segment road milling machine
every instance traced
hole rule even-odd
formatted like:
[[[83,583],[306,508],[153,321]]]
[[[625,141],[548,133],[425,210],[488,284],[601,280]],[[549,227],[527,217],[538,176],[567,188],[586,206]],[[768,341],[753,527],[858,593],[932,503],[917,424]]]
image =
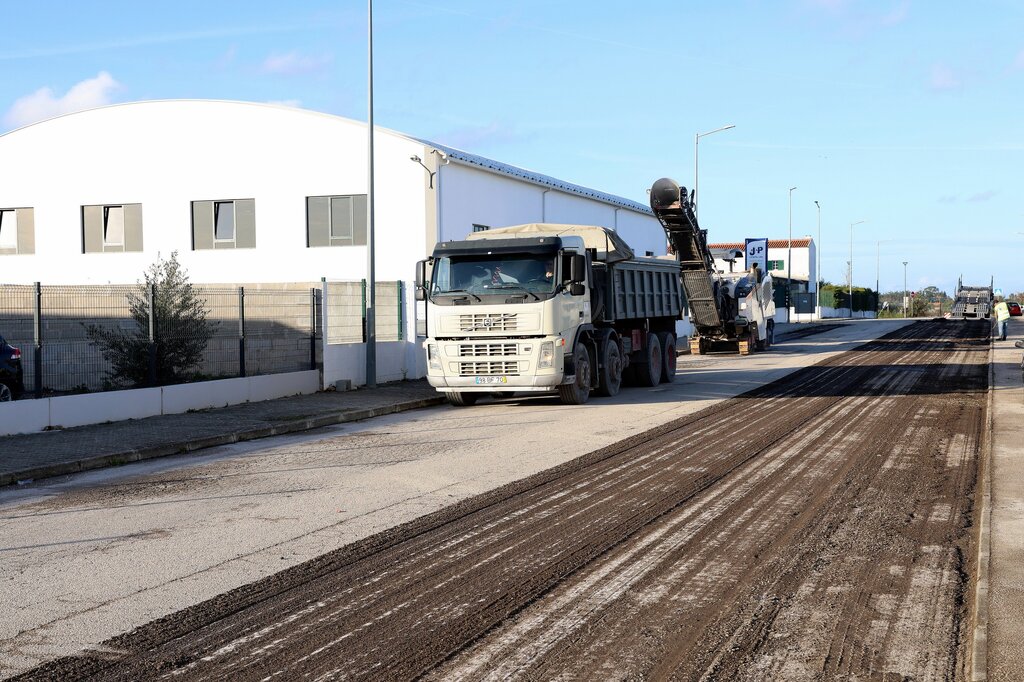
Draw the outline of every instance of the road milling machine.
[[[766,350],[774,341],[774,315],[773,282],[771,276],[755,266],[742,273],[718,273],[706,237],[706,231],[699,227],[692,205],[692,196],[669,177],[655,181],[650,193],[651,208],[663,227],[681,269],[681,280],[694,330],[689,342],[691,353],[701,354],[711,350],[733,348],[745,355],[755,349]]]

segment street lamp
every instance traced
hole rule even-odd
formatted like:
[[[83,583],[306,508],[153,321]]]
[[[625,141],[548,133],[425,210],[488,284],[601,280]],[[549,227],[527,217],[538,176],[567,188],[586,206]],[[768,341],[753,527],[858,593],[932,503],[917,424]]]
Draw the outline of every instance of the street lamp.
[[[814,202],[817,208],[818,238],[816,249],[816,295],[815,299],[816,303],[816,309],[819,319],[821,319],[820,292],[821,279],[820,274],[821,233],[821,212],[819,203],[816,199]]]
[[[373,23],[372,0],[367,0],[368,14],[367,30],[368,46],[368,88],[367,93],[368,105],[367,150],[368,161],[367,168],[367,275],[365,318],[365,358],[366,386],[372,388],[376,386],[377,371],[376,362],[376,329],[375,325],[376,301],[375,272],[374,151],[373,57]]]
[[[907,296],[907,267],[908,261],[903,261],[904,271],[904,282],[903,315],[904,318],[907,318],[908,297]]]
[[[787,294],[786,298],[787,310],[787,323],[789,320],[791,306],[792,283],[791,276],[791,254],[792,250],[791,246],[792,238],[792,192],[798,188],[794,186],[789,189],[789,236],[787,244]]]
[[[694,155],[695,159],[694,184],[694,199],[693,204],[694,216],[697,217],[697,201],[698,179],[698,144],[701,137],[707,136],[715,133],[734,128],[734,123],[714,130],[703,133],[699,133],[695,135],[695,151]]]
[[[878,310],[878,302],[880,298],[880,285],[879,281],[880,269],[880,243],[887,243],[894,240],[876,240],[876,286],[875,290],[876,298],[876,317]]]
[[[853,319],[853,297],[852,293],[853,283],[853,226],[867,222],[867,220],[861,220],[851,223],[850,228],[850,249],[849,272],[850,279],[849,286],[849,293],[850,315]]]

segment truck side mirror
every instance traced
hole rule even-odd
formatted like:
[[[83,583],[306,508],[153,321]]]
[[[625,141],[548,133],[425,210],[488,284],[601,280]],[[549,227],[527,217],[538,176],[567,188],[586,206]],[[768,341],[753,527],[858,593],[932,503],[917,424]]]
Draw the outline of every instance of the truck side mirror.
[[[426,269],[427,261],[425,260],[417,261],[415,273],[415,300],[420,301],[426,300]]]
[[[569,287],[569,293],[573,296],[581,296],[586,293],[586,289],[584,283],[574,282]]]
[[[571,256],[570,267],[570,282],[575,283],[581,283],[586,281],[586,260],[584,255],[580,254],[575,254]]]

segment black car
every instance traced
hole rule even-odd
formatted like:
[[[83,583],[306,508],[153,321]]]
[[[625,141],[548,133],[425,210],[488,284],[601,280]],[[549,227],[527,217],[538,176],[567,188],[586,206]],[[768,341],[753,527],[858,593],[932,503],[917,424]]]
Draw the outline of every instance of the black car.
[[[4,338],[0,335],[0,402],[13,400],[21,395],[24,391],[23,378],[23,373],[20,350],[8,344]]]

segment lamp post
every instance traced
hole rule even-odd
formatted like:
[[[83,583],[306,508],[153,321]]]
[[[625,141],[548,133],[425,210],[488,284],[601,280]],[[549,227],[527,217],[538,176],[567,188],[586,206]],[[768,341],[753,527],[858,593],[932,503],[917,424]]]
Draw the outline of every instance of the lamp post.
[[[852,294],[853,282],[853,226],[867,222],[866,220],[861,220],[851,223],[850,228],[850,249],[849,272],[850,279],[849,286],[849,301],[851,318],[853,318],[853,298]]]
[[[815,298],[816,306],[816,310],[819,320],[821,319],[820,292],[821,279],[820,276],[820,262],[821,240],[821,211],[819,202],[816,199],[814,202],[817,208],[818,241],[816,247],[816,294]]]
[[[878,310],[878,304],[880,296],[880,283],[879,279],[880,273],[880,244],[889,242],[893,240],[876,240],[876,286],[875,290],[876,298],[876,317]]]
[[[908,305],[907,290],[907,267],[908,261],[903,261],[904,271],[904,284],[903,315],[904,318],[907,318],[907,309]]]
[[[372,30],[372,0],[368,0],[368,127],[367,214],[367,276],[366,299],[365,328],[366,332],[365,355],[366,387],[376,387],[375,283],[375,234],[374,211],[374,158],[373,135],[374,131],[373,106],[373,53]]]
[[[787,312],[787,323],[790,319],[792,287],[791,273],[792,235],[792,192],[798,187],[793,187],[789,188],[789,232],[787,246],[787,294],[786,298]]]
[[[694,216],[697,217],[697,201],[698,179],[698,144],[701,137],[707,136],[715,133],[734,128],[735,124],[731,124],[703,133],[699,133],[695,135],[695,147],[694,160],[695,164],[694,179],[694,200],[693,204]]]

